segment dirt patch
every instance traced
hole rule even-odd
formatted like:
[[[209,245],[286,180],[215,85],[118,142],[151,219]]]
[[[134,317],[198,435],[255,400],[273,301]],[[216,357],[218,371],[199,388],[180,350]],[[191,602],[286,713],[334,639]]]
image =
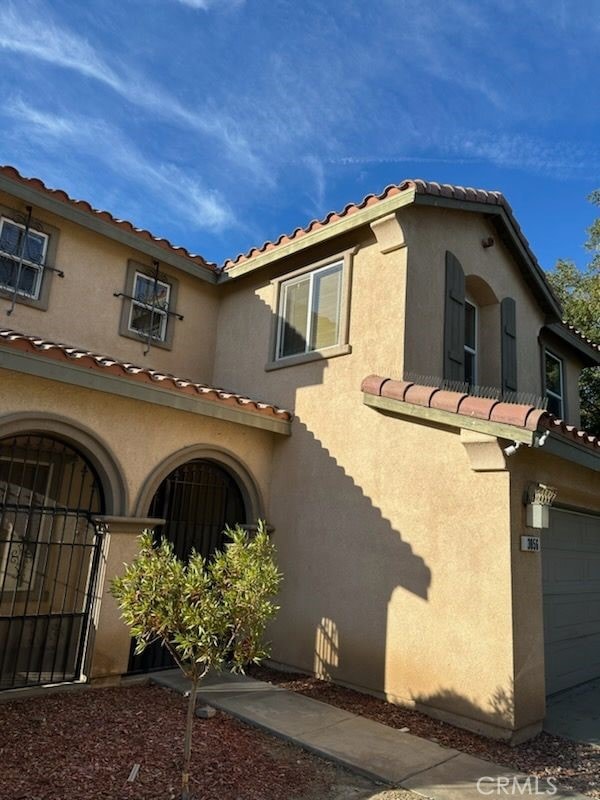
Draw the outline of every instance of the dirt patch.
[[[181,760],[186,702],[180,695],[153,685],[78,691],[0,703],[0,799],[8,800],[167,800],[179,797]],[[192,787],[196,800],[359,800],[377,795],[383,788],[248,726],[218,712],[211,720],[195,720],[192,774]],[[140,764],[138,776],[132,784],[127,780],[134,764]],[[399,793],[397,797],[408,798],[409,794]]]
[[[248,673],[255,677],[395,728],[408,728],[411,733],[461,751],[540,778],[554,778],[561,787],[600,799],[600,748],[567,740],[544,732],[532,740],[516,747],[483,737],[434,719],[422,713],[397,706],[365,694],[305,675],[284,673],[264,667],[251,667]]]

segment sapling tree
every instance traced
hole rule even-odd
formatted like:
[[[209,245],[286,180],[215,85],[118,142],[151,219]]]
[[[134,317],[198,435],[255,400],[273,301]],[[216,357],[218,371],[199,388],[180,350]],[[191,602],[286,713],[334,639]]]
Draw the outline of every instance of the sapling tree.
[[[182,776],[182,800],[189,800],[189,790],[192,731],[199,682],[212,669],[242,672],[249,663],[257,663],[269,654],[262,638],[267,622],[279,610],[272,599],[278,593],[281,577],[275,562],[275,548],[269,538],[264,521],[259,521],[257,532],[253,535],[239,526],[225,529],[227,544],[207,560],[194,551],[186,564],[175,555],[172,544],[163,537],[157,544],[149,531],[142,534],[140,552],[121,577],[113,580],[111,590],[120,607],[123,618],[136,640],[136,654],[140,654],[151,644],[158,641],[168,650],[191,684],[188,701]]]

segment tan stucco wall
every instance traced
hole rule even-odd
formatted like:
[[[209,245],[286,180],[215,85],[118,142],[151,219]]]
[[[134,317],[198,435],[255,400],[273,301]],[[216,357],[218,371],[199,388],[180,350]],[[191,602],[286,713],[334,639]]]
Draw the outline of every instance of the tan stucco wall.
[[[458,433],[387,417],[362,405],[361,378],[372,372],[398,376],[403,368],[402,333],[407,248],[382,255],[372,235],[367,231],[354,261],[349,355],[265,372],[274,298],[273,288],[267,281],[254,288],[249,278],[227,288],[221,306],[214,381],[232,383],[296,411],[291,438],[275,442],[269,521],[276,526],[275,539],[284,576],[280,613],[272,629],[274,661],[332,676],[336,680],[385,694],[398,701],[419,704],[486,730],[485,723],[512,729],[512,665],[509,484],[507,472],[473,473]],[[292,260],[283,269],[298,267]]]
[[[150,267],[153,261],[146,255],[37,208],[33,218],[59,229],[56,264],[65,274],[64,278],[52,275],[48,311],[17,303],[14,312],[6,321],[7,325],[20,332],[36,335],[128,361],[205,382],[210,379],[214,349],[218,300],[216,287],[162,263],[161,272],[179,281],[176,311],[184,316],[184,321],[172,319],[170,323],[175,326],[172,351],[153,346],[144,357],[145,344],[119,335],[119,325],[123,300],[112,295],[116,292],[124,292],[127,267],[129,259]],[[0,204],[24,213],[24,203],[0,192]],[[0,296],[0,314],[4,315],[11,301]]]
[[[232,456],[242,471],[252,477],[259,512],[269,502],[273,434],[258,429],[80,388],[0,369],[0,438],[5,435],[9,425],[14,426],[15,415],[27,415],[44,418],[50,431],[57,420],[72,426],[73,440],[79,440],[78,428],[86,430],[99,443],[95,449],[109,453],[125,480],[129,498],[128,508],[121,510],[107,507],[107,515],[146,516],[149,509],[141,509],[136,515],[136,499],[149,479],[166,459],[194,447],[214,451],[223,452],[224,463],[229,466]],[[94,677],[120,674],[127,663],[129,638],[122,623],[116,625],[114,609],[104,616],[102,606],[97,611],[96,619],[104,619],[111,631],[103,630],[97,639],[102,650],[94,652]],[[110,530],[116,549],[103,553],[105,569],[104,584],[99,586],[99,596],[106,596],[107,582],[115,575],[110,572],[135,550],[131,536],[119,535],[119,527]],[[180,463],[194,457],[190,452]]]
[[[448,249],[461,261],[468,284],[469,276],[476,275],[487,283],[499,302],[505,297],[512,297],[516,301],[517,333],[518,391],[539,395],[543,394],[541,352],[538,338],[546,318],[514,260],[491,223],[482,216],[448,209],[410,207],[402,210],[399,216],[409,248],[409,266],[407,286],[406,346],[405,369],[424,375],[443,376],[444,293],[445,279],[445,254]],[[480,378],[484,385],[501,386],[500,335],[489,341],[489,336],[480,340]],[[581,364],[571,353],[565,350],[565,376],[568,398],[569,422],[579,424],[579,411],[577,383]],[[494,321],[500,328],[500,311],[484,305],[483,314],[495,313]],[[483,248],[481,242],[491,236],[494,240],[493,247]]]

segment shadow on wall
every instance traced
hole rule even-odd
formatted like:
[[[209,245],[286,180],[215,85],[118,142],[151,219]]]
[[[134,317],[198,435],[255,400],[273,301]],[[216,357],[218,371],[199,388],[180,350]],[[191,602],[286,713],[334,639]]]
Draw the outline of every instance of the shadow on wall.
[[[509,679],[506,687],[497,687],[483,708],[481,702],[461,694],[451,689],[441,688],[432,694],[422,695],[416,695],[412,697],[418,709],[426,712],[432,709],[448,712],[453,715],[459,715],[467,720],[473,721],[475,725],[464,725],[476,730],[478,723],[495,725],[508,731],[512,730],[514,726],[514,709],[513,682]]]
[[[406,652],[388,653],[388,606],[392,595],[399,587],[427,602],[431,578],[430,569],[361,489],[306,427],[296,419],[292,437],[278,447],[274,476],[272,510],[276,529],[275,538],[284,579],[280,601],[281,611],[272,629],[274,643],[272,659],[308,671],[321,677],[379,691],[385,690],[386,666],[391,658],[405,658]],[[306,468],[319,477],[318,481],[304,479]]]
[[[284,580],[280,598],[281,609],[270,629],[273,661],[359,687],[381,691],[385,686],[389,658],[403,659],[402,643],[394,642],[394,653],[388,652],[388,608],[393,592],[400,588],[426,603],[431,582],[430,568],[355,481],[329,450],[329,433],[322,443],[318,437],[322,435],[310,416],[294,418],[291,438],[275,442],[268,517],[276,529],[274,536]],[[250,279],[242,291],[239,282],[226,312],[221,315],[223,351],[215,381],[295,411],[299,392],[325,384],[325,372],[334,362],[324,359],[266,372],[263,366],[275,355],[268,352],[269,331],[273,340],[276,318],[274,310],[260,297]],[[343,392],[352,392],[351,404],[361,405],[360,381],[370,370],[364,353],[378,344],[374,328],[357,343],[352,354],[336,360],[336,375],[343,375]],[[352,345],[353,314],[374,304],[373,285],[355,264],[353,271],[349,328]],[[331,434],[331,442],[342,442],[345,434],[335,403],[330,401],[320,411]],[[312,264],[356,245],[356,233],[346,240],[320,246],[311,255]],[[286,274],[305,265],[304,255],[286,259]],[[265,269],[262,276],[263,290],[282,265]],[[366,229],[363,244],[374,242],[373,233]],[[306,320],[305,310],[297,319]]]

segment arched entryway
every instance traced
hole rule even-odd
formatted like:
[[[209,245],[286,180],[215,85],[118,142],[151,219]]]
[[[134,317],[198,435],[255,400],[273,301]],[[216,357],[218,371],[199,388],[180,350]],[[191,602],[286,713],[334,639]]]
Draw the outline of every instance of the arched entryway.
[[[149,517],[166,519],[166,524],[156,529],[156,537],[165,536],[173,543],[176,554],[183,559],[187,559],[193,548],[207,559],[223,545],[223,532],[226,526],[247,522],[247,513],[242,492],[237,482],[230,472],[220,464],[212,460],[197,458],[176,467],[161,483],[150,504]],[[133,651],[134,645],[133,641],[129,665],[129,672],[142,672],[173,667],[174,663],[167,651],[158,644],[148,647],[143,654],[136,656]]]
[[[25,433],[0,439],[0,689],[77,680],[81,675],[98,570],[101,542],[91,519],[105,512],[104,494],[98,475],[87,459],[71,445],[49,434]]]

